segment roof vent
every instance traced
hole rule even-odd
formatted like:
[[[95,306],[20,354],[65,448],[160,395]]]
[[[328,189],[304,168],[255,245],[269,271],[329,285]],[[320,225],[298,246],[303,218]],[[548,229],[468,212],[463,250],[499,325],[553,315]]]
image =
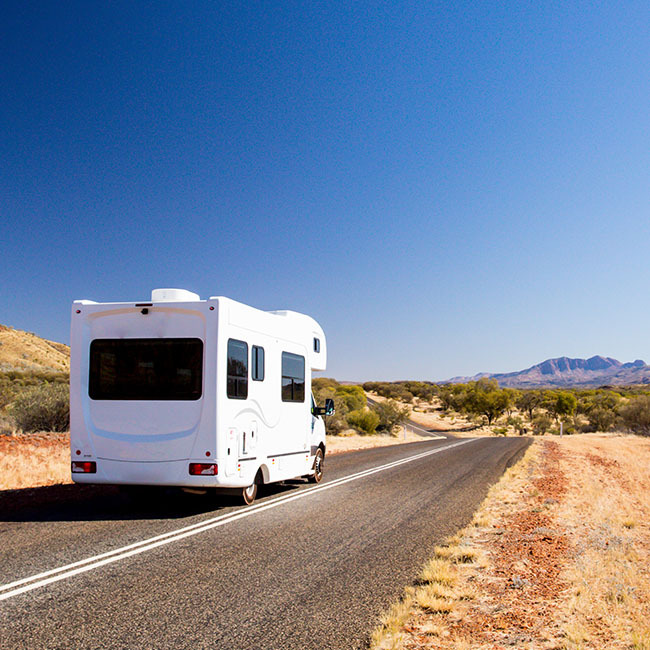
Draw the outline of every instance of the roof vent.
[[[172,288],[160,288],[152,290],[151,298],[152,302],[191,302],[200,300],[200,296],[197,294],[184,289]]]

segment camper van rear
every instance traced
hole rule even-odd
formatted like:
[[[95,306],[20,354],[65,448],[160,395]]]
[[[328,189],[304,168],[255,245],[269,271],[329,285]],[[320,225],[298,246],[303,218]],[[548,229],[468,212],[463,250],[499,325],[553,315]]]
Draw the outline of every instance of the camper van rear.
[[[322,417],[332,406],[312,408],[311,372],[326,368],[326,340],[320,325],[309,316],[289,311],[264,312],[221,296],[205,299],[181,289],[154,290],[150,302],[99,303],[85,300],[73,302],[71,336],[71,468],[74,482],[209,488],[239,493],[248,504],[253,501],[259,484],[304,476],[316,482],[321,480],[325,453],[325,431]]]

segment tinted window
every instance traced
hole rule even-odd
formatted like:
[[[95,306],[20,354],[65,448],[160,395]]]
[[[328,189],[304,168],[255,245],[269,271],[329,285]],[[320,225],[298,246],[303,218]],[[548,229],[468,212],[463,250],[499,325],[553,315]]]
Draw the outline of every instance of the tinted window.
[[[303,402],[305,398],[305,360],[303,356],[282,352],[282,401]]]
[[[320,351],[320,339],[315,337],[313,340],[314,346],[314,351],[317,353],[321,352]]]
[[[253,346],[252,350],[251,367],[251,375],[253,380],[259,381],[263,381],[265,376],[264,363],[264,348],[257,346]]]
[[[199,339],[185,338],[161,339],[96,339],[90,343],[89,397],[94,400],[198,400],[202,393],[203,342]]]
[[[227,376],[227,397],[237,399],[246,399],[248,387],[248,344],[242,341],[230,339],[228,343]]]

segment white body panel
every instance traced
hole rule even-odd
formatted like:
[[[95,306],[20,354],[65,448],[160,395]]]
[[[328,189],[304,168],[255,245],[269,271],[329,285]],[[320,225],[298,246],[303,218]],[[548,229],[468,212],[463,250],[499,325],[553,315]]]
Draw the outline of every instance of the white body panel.
[[[112,303],[74,302],[72,310],[70,391],[71,395],[71,461],[96,461],[96,474],[72,473],[74,482],[236,488],[250,485],[260,469],[266,483],[312,474],[316,449],[325,449],[325,431],[322,419],[311,414],[311,371],[326,369],[326,339],[320,326],[308,316],[291,312],[264,312],[223,297],[192,301],[193,294],[153,293],[160,300],[147,303]],[[200,339],[203,344],[202,392],[199,399],[167,400],[91,399],[89,389],[91,341],[106,339],[175,339]],[[229,338],[248,343],[247,399],[234,399],[227,396],[227,354]],[[305,357],[305,402],[282,401],[282,352]],[[264,348],[264,381],[252,380],[251,353],[254,345]],[[217,462],[217,475],[189,475],[189,463]],[[319,340],[320,350],[315,352],[314,337]]]

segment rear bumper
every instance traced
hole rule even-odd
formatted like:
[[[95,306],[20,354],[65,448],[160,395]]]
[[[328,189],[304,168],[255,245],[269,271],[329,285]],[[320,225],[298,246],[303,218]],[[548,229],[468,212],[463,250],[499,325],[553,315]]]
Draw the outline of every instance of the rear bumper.
[[[194,462],[206,462],[202,461],[183,460],[146,462],[109,460],[97,458],[97,470],[95,474],[72,473],[72,479],[75,483],[86,484],[139,485],[192,487],[218,487],[235,488],[248,486],[246,481],[238,476],[223,477],[218,474],[214,476],[194,476],[189,474],[189,463]]]

